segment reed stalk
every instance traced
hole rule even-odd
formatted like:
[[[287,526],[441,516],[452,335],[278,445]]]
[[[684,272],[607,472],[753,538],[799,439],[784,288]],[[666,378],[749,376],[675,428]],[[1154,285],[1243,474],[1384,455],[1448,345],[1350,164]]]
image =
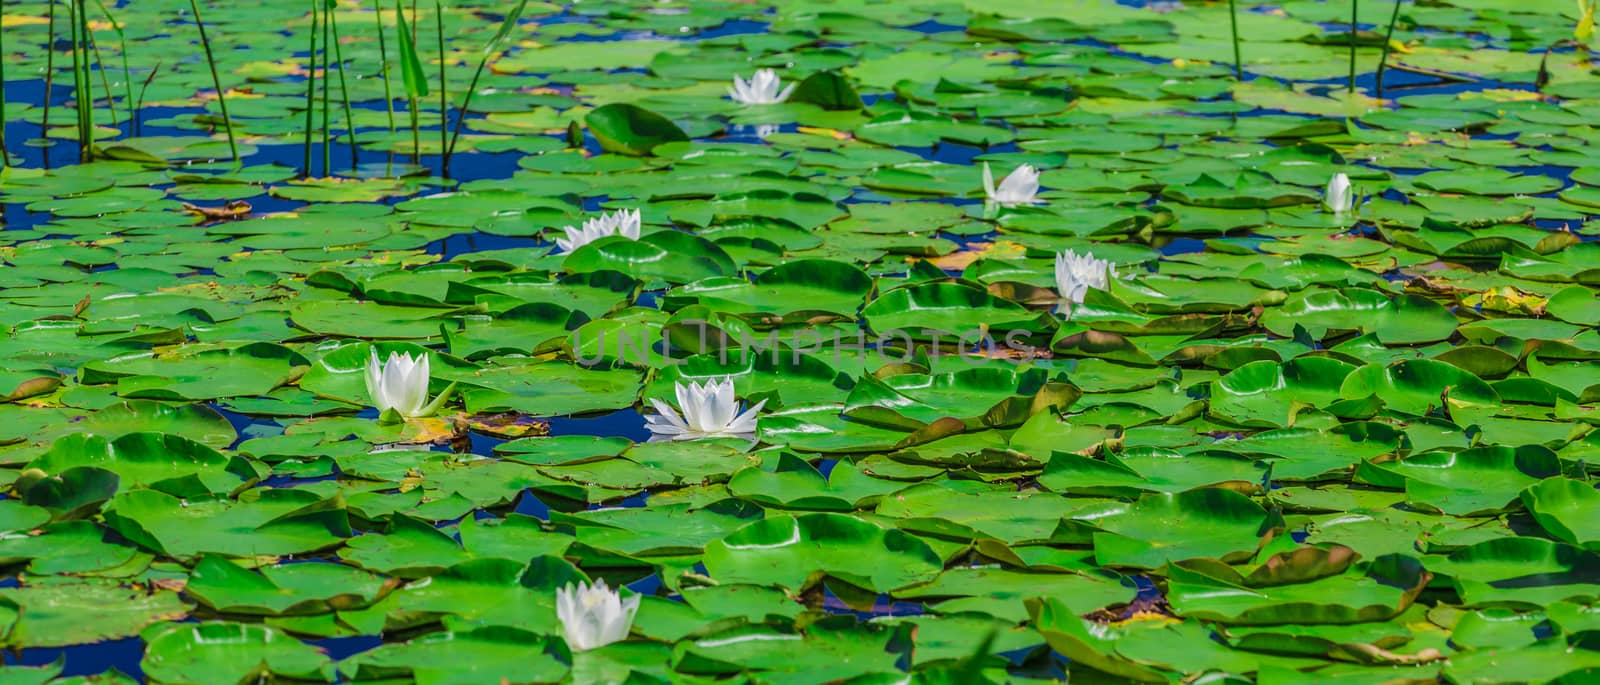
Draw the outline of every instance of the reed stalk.
[[[0,58],[0,169],[9,168],[9,153],[6,143],[4,126],[8,119],[5,95],[5,64],[7,60]],[[0,56],[5,55],[4,44],[4,32],[0,30]],[[4,2],[0,0],[0,25],[4,25]]]
[[[1396,24],[1402,0],[1395,0],[1394,6],[1385,35],[1384,42],[1379,64],[1376,71],[1375,82],[1376,97],[1381,99],[1383,90],[1383,79],[1387,61],[1391,48],[1392,35]]]
[[[322,12],[322,56],[321,114],[322,168],[324,177],[331,177],[331,153],[332,141],[330,111],[331,72],[330,61],[330,31],[331,19],[329,10],[333,0],[326,0],[319,4]]]
[[[163,63],[159,58],[142,84],[137,96],[137,99],[132,109],[135,113],[141,111],[147,90],[150,85],[158,74],[159,70]]]
[[[332,28],[332,43],[335,53],[335,60],[338,64],[341,96],[345,119],[348,145],[351,149],[351,162],[352,170],[359,166],[358,150],[356,145],[354,116],[350,98],[345,70],[346,64],[343,57],[336,11],[328,12],[327,19]],[[333,9],[337,9],[336,4]]]
[[[311,0],[312,13],[311,11],[312,25],[309,34],[309,47],[308,45],[305,109],[305,119],[303,127],[303,158],[302,173],[304,177],[310,177],[312,173],[312,137],[314,109],[314,98],[316,79],[316,52],[319,17],[318,0]]]
[[[46,168],[48,168],[48,155],[50,119],[54,75],[55,35],[56,0],[48,0],[48,15],[47,26],[45,88],[42,118],[42,136],[45,142],[46,150],[43,156]]]
[[[71,36],[73,56],[74,88],[74,101],[77,118],[77,131],[80,148],[80,162],[93,161],[92,143],[93,139],[93,97],[90,83],[86,31],[86,22],[83,16],[82,0],[71,0],[69,6],[69,20],[71,24]]]
[[[421,157],[420,144],[419,108],[420,98],[428,94],[427,80],[417,53],[412,31],[409,26],[400,0],[395,0],[403,81],[408,96],[413,146],[413,163],[417,163]]]
[[[1352,4],[1349,28],[1349,61],[1348,92],[1353,95],[1356,88],[1356,75],[1357,71],[1356,60],[1357,40],[1358,0],[1351,0]]]
[[[483,53],[466,90],[463,103],[455,121],[450,139],[443,152],[442,171],[446,178],[449,174],[449,164],[478,83],[490,59],[497,53],[516,25],[528,0],[520,0],[510,13],[506,15],[496,35],[485,45]]]
[[[437,39],[439,58],[439,70],[440,130],[441,155],[443,155],[448,143],[448,121],[449,109],[447,95],[447,82],[446,78],[447,56],[444,35],[444,12],[442,6],[442,0],[435,0]],[[448,169],[441,164],[441,175],[448,178]]]
[[[139,136],[139,120],[137,111],[133,107],[134,99],[133,95],[131,71],[128,61],[128,52],[126,36],[122,26],[113,16],[102,0],[96,0],[97,4],[116,34],[119,42],[119,47],[124,75],[124,88],[125,106],[130,124],[129,135],[135,137]]]
[[[232,123],[227,105],[225,90],[221,84],[214,57],[198,6],[198,0],[190,0],[191,7],[217,95],[226,131],[231,157],[236,162],[240,161],[235,135],[232,129]]]
[[[1232,44],[1234,57],[1235,77],[1236,82],[1242,81],[1242,62],[1237,17],[1236,0],[1229,0],[1230,21],[1232,36]]]
[[[389,132],[393,134],[397,130],[395,118],[394,102],[390,83],[388,79],[389,67],[389,61],[386,44],[386,33],[382,16],[382,9],[381,0],[373,0],[378,34],[381,64],[380,76],[383,82]]]
[[[94,38],[93,31],[88,31],[86,26],[85,31],[89,48],[94,53],[94,63],[101,68],[94,70],[99,73],[110,113],[112,126],[120,130],[120,124],[116,114],[115,100],[111,90],[111,86],[104,66],[105,62],[98,47],[98,41]]]

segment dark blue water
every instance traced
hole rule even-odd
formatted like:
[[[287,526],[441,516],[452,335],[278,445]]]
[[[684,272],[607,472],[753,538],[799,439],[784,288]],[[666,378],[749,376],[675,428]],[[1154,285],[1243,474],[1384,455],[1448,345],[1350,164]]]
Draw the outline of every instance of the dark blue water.
[[[137,636],[98,643],[57,648],[33,648],[21,650],[20,654],[8,650],[3,652],[4,665],[41,666],[53,664],[59,661],[63,663],[62,676],[85,676],[103,673],[111,668],[143,681],[143,673],[141,665],[144,649],[144,641]]]
[[[650,438],[651,433],[645,429],[643,416],[638,411],[627,409],[600,416],[586,417],[556,417],[549,419],[551,435],[586,435],[604,437],[618,437],[627,438],[636,442],[642,442]]]

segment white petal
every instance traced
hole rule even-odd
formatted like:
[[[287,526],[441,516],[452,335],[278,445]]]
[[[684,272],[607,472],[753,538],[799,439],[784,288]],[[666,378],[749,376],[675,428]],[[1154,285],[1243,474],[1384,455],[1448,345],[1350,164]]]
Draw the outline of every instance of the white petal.
[[[1030,165],[1025,164],[1018,167],[1002,181],[1000,191],[1002,195],[1007,196],[1014,202],[1030,202],[1037,193],[1039,188],[1038,178],[1040,174]]]
[[[1038,190],[1038,172],[1030,165],[1025,164],[1016,168],[1002,180],[998,187],[991,195],[998,203],[1007,206],[1032,203]]]
[[[407,364],[401,363],[401,354],[392,352],[384,364],[380,378],[380,391],[382,395],[382,406],[387,409],[391,408],[399,411],[403,404],[403,396],[401,389],[405,381],[405,375]]]
[[[736,434],[752,434],[756,432],[758,426],[757,421],[758,414],[767,400],[761,400],[747,410],[737,416],[729,425],[725,432]]]
[[[430,359],[427,353],[422,353],[418,361],[411,369],[406,383],[404,387],[406,404],[402,413],[407,416],[419,416],[428,403],[429,384],[431,379],[430,370]]]
[[[1342,213],[1350,211],[1353,207],[1353,197],[1348,176],[1343,173],[1338,173],[1331,178],[1325,194],[1325,203],[1329,209],[1336,213]]]
[[[711,384],[708,382],[704,384],[694,383],[689,384],[686,394],[686,402],[682,403],[683,414],[690,431],[702,435],[711,432],[707,419],[712,394],[709,389]]]
[[[669,405],[656,399],[650,399],[658,414],[645,416],[646,424],[646,429],[655,434],[664,435],[680,435],[689,429],[683,418]]]
[[[570,584],[557,590],[557,611],[568,646],[577,651],[592,649],[625,639],[628,635],[639,604],[639,597],[635,595],[625,600],[618,591],[607,587],[602,580],[591,586],[582,582],[575,588]]]
[[[723,381],[713,380],[707,380],[703,386],[703,392],[700,399],[700,415],[698,419],[701,430],[708,434],[720,433],[726,426],[728,420],[732,418],[732,407],[724,400],[731,400],[732,393],[723,391]]]
[[[686,422],[692,406],[696,403],[696,399],[698,395],[698,385],[692,382],[687,384],[680,382],[675,382],[674,387],[674,394],[677,401],[677,405],[682,411]]]
[[[618,233],[632,240],[637,240],[640,236],[642,220],[640,210],[635,209],[633,210],[624,210],[622,218],[622,224],[619,229]]]
[[[369,349],[370,354],[365,373],[366,386],[370,397],[380,412],[387,408],[382,405],[382,367],[377,354],[377,349],[374,347]]]

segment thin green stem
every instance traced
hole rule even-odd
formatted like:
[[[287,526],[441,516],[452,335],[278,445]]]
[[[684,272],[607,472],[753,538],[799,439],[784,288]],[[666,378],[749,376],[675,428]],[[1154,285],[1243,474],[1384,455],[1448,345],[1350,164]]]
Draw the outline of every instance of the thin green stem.
[[[111,90],[111,86],[104,67],[104,60],[92,31],[88,31],[86,26],[86,33],[88,46],[93,51],[95,64],[101,66],[97,70],[100,76],[111,116],[111,123],[114,128],[119,128],[119,121],[115,112],[115,100]]]
[[[46,51],[45,89],[42,119],[42,136],[45,140],[46,150],[43,156],[45,168],[49,168],[49,156],[48,152],[49,138],[50,118],[53,96],[53,83],[55,72],[54,66],[55,48],[55,34],[56,0],[48,0],[48,13]]]
[[[450,139],[443,152],[442,168],[447,178],[448,176],[449,164],[465,118],[478,82],[487,62],[487,57],[477,67],[465,93],[463,104],[458,112]]]
[[[80,147],[80,161],[82,161],[83,132],[82,99],[79,65],[79,38],[77,28],[76,11],[77,7],[76,0],[67,0],[69,7],[68,27],[71,50],[71,64],[73,80],[73,98],[76,133]]]
[[[1242,81],[1242,62],[1237,17],[1236,0],[1229,0],[1230,20],[1234,58],[1235,74],[1235,81]]]
[[[0,168],[8,168],[10,163],[8,150],[6,143],[4,127],[7,120],[7,108],[5,96],[5,67],[4,32],[0,29]],[[0,0],[0,26],[4,25],[4,1]]]
[[[75,127],[79,129],[76,133],[81,147],[82,141],[82,116],[81,93],[79,89],[79,37],[77,31],[76,8],[76,0],[67,0],[69,13],[68,22],[73,90],[73,99]]]
[[[1358,9],[1359,5],[1358,0],[1351,0],[1352,4],[1349,28],[1349,65],[1348,92],[1353,95],[1356,87],[1356,75],[1357,71],[1356,62],[1357,34]]]
[[[373,0],[378,34],[381,64],[380,76],[383,82],[385,101],[388,119],[388,127],[391,134],[395,133],[397,129],[396,125],[394,103],[390,82],[388,81],[389,65],[386,43],[386,34],[382,16],[383,12],[380,0]]]
[[[128,53],[126,37],[123,29],[110,12],[102,0],[95,0],[118,37],[120,54],[125,77],[124,83],[125,99],[125,106],[130,124],[129,135],[135,137],[139,136],[139,120],[137,111],[133,109],[134,100],[132,86],[131,70],[128,61]]]
[[[330,77],[331,71],[329,59],[331,53],[329,49],[331,18],[328,4],[325,2],[321,4],[322,16],[322,53],[321,119],[322,129],[322,168],[324,177],[331,177],[331,154],[332,140],[330,114]]]
[[[339,31],[336,17],[338,12],[329,12],[328,21],[332,28],[332,43],[338,68],[341,95],[345,120],[348,144],[351,149],[351,165],[353,171],[359,164],[358,153],[355,137],[355,124],[345,69],[346,64],[342,56],[342,50]]]
[[[1376,97],[1382,99],[1383,87],[1383,79],[1387,61],[1391,48],[1392,37],[1400,9],[1401,0],[1395,0],[1394,6],[1384,39],[1384,43],[1379,64],[1376,71],[1375,83]]]
[[[88,162],[93,160],[92,142],[93,141],[92,118],[93,97],[88,74],[88,54],[85,34],[86,24],[83,19],[82,0],[72,0],[69,7],[72,30],[71,34],[73,51],[74,99],[77,116],[77,130],[80,147],[80,161]]]
[[[221,84],[214,57],[198,6],[198,0],[190,0],[191,6],[207,62],[217,94],[227,136],[231,157],[235,162],[239,162],[240,158],[225,95],[225,90]]]
[[[303,129],[303,158],[302,173],[304,177],[310,177],[312,173],[312,140],[314,101],[317,63],[316,65],[317,36],[319,20],[319,12],[318,5],[322,0],[311,0],[311,16],[312,22],[309,38],[307,65],[305,109],[305,119]]]
[[[136,113],[141,111],[147,90],[158,74],[159,70],[162,65],[162,61],[158,59],[151,71],[142,84],[132,111]]]
[[[78,17],[77,15],[80,44],[79,67],[81,71],[82,87],[81,93],[83,94],[81,116],[84,124],[82,129],[85,145],[85,154],[87,159],[92,161],[94,156],[95,124],[94,118],[95,98],[93,92],[92,66],[90,60],[92,41],[88,28],[87,9],[82,0],[77,0]]]
[[[488,63],[498,52],[503,42],[514,30],[528,0],[519,0],[518,4],[506,15],[498,32],[484,47],[480,61],[475,70],[465,93],[462,106],[459,108],[450,139],[443,152],[442,168],[448,178],[449,165],[463,125],[478,83]]]
[[[410,116],[413,149],[412,164],[419,164],[421,155],[420,146],[419,101],[418,97],[409,97],[409,104],[408,109]]]
[[[448,146],[448,129],[449,109],[447,95],[446,67],[447,57],[444,35],[444,14],[441,0],[435,0],[437,36],[439,55],[439,80],[440,114],[441,118],[440,131],[441,156]],[[441,163],[441,176],[448,178],[448,167]]]
[[[410,120],[412,136],[412,165],[419,165],[421,156],[420,143],[419,103],[421,97],[427,94],[426,78],[415,48],[414,31],[416,14],[413,7],[412,21],[408,27],[401,0],[395,0],[397,29],[399,35],[400,57],[405,87],[408,98],[408,112]]]

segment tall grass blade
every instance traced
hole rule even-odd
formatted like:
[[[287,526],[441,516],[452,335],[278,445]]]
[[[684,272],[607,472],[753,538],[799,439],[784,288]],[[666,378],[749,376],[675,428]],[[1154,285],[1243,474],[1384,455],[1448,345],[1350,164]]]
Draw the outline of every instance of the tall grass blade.
[[[1382,99],[1384,74],[1388,57],[1390,53],[1393,32],[1396,24],[1401,5],[1401,0],[1395,0],[1393,9],[1385,35],[1384,42],[1379,64],[1376,71],[1375,80],[1375,97]]]
[[[413,159],[420,157],[419,99],[429,94],[425,74],[415,48],[415,43],[400,0],[396,0],[397,30],[399,35],[400,57],[404,87],[408,95],[413,144]]]
[[[1242,62],[1237,17],[1236,0],[1229,0],[1229,8],[1235,71],[1235,82],[1242,81]]]
[[[448,105],[446,71],[447,65],[447,56],[444,35],[444,12],[442,6],[442,0],[435,0],[437,39],[439,58],[439,75],[440,125],[440,149],[442,155],[447,145],[449,107]],[[441,175],[448,177],[447,169],[441,166]]]
[[[307,67],[305,109],[305,119],[303,127],[303,175],[309,178],[312,174],[312,141],[314,102],[317,62],[316,64],[317,37],[320,15],[319,6],[320,0],[311,0],[311,13],[312,25],[309,34],[309,42],[307,54]]]
[[[218,99],[227,135],[231,157],[236,162],[240,161],[235,135],[232,129],[232,122],[227,105],[225,90],[221,84],[214,57],[199,9],[197,0],[190,0],[191,6],[201,41]]]
[[[506,15],[498,31],[485,45],[479,62],[466,90],[463,102],[454,124],[452,134],[443,154],[442,168],[447,176],[451,158],[478,82],[488,63],[501,48],[516,26],[528,0],[520,0],[516,6]]]
[[[330,33],[332,0],[326,0],[322,4],[322,57],[321,114],[322,167],[324,177],[331,177],[331,153],[332,143],[330,109],[331,74],[330,61]]]
[[[5,95],[5,60],[0,58],[0,168],[8,168],[10,162],[8,149],[6,145],[4,126],[8,119]],[[0,29],[0,55],[6,54],[4,47],[4,32]],[[4,25],[4,3],[0,0],[0,25]]]
[[[159,58],[142,84],[132,111],[137,112],[141,110],[143,105],[148,88],[155,79],[163,63]]]
[[[411,30],[400,2],[396,0],[396,9],[400,51],[399,58],[401,62],[403,81],[408,97],[422,97],[429,93],[423,68],[415,48],[415,43],[411,37]]]
[[[77,117],[77,131],[80,148],[80,160],[86,162],[93,160],[92,142],[93,138],[93,96],[90,84],[86,30],[86,21],[83,16],[82,0],[71,0],[69,7],[69,20],[71,24],[71,37],[73,56],[74,88],[74,99]]]
[[[119,42],[119,47],[124,75],[124,98],[130,124],[129,135],[135,137],[139,136],[139,121],[138,112],[133,107],[134,99],[133,95],[131,71],[128,61],[128,52],[126,36],[122,26],[113,16],[102,0],[96,0],[97,4],[116,34]]]
[[[327,15],[328,22],[332,28],[332,43],[335,53],[335,60],[338,64],[341,95],[345,120],[348,144],[351,149],[351,158],[352,170],[359,166],[358,152],[355,137],[355,125],[345,69],[346,64],[342,55],[342,50],[337,19],[336,6],[330,6],[330,10]]]
[[[116,113],[115,101],[104,65],[104,60],[98,46],[98,42],[94,37],[93,32],[86,28],[85,33],[88,45],[94,55],[94,62],[101,68],[94,70],[99,73],[111,118],[112,128],[120,128]]]
[[[1358,10],[1359,5],[1358,0],[1351,0],[1352,4],[1349,28],[1349,64],[1348,93],[1354,94],[1356,86],[1356,75],[1357,71],[1356,62]]]
[[[383,20],[381,0],[373,0],[378,34],[381,64],[380,76],[383,83],[389,130],[391,134],[396,131],[396,127],[393,96],[389,79],[389,60],[387,49],[386,33]]]
[[[49,169],[49,159],[48,148],[50,144],[49,140],[50,118],[53,95],[55,44],[56,0],[48,0],[48,9],[46,53],[45,88],[42,118],[42,135],[46,148],[43,158],[45,168]]]
[[[410,29],[399,0],[396,1],[397,20],[400,36],[400,57],[404,86],[409,97],[419,98],[427,95],[429,91],[422,65],[415,48],[415,43],[411,39]]]
[[[71,53],[71,63],[73,82],[73,101],[76,133],[80,147],[80,163],[85,153],[83,147],[84,140],[83,133],[83,102],[80,78],[79,57],[80,38],[78,34],[77,9],[77,0],[67,0],[69,13],[68,19],[69,37]]]

